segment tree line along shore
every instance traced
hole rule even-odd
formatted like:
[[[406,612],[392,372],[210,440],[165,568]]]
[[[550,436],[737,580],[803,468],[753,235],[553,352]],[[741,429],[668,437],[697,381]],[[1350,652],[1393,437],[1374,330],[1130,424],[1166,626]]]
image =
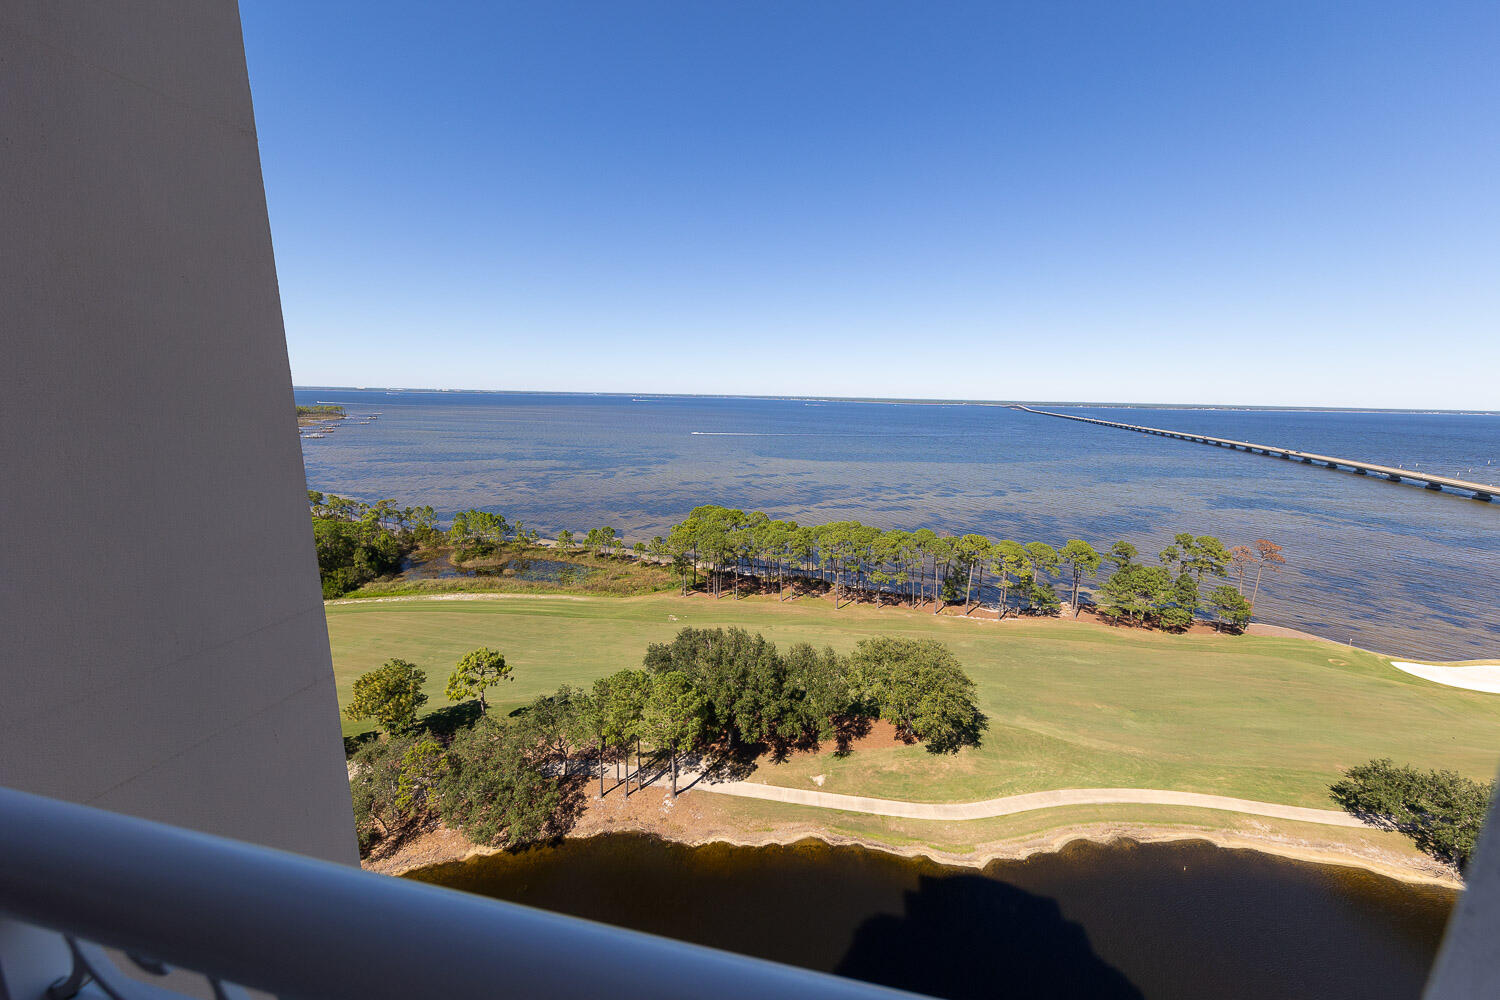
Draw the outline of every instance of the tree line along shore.
[[[495,512],[474,509],[458,513],[444,530],[431,506],[401,507],[393,500],[365,503],[315,491],[308,492],[325,598],[336,598],[398,573],[411,551],[447,546],[456,564],[491,557],[512,548],[546,548],[555,559],[588,556],[664,567],[684,595],[699,589],[715,597],[765,591],[785,600],[810,592],[831,594],[836,607],[849,603],[892,604],[939,613],[958,607],[967,615],[984,606],[1001,618],[1011,614],[1051,616],[1063,611],[1057,587],[1063,587],[1076,617],[1092,580],[1094,609],[1102,616],[1123,623],[1180,632],[1207,615],[1217,628],[1240,632],[1250,623],[1263,582],[1286,562],[1280,546],[1266,539],[1230,546],[1215,536],[1181,533],[1150,562],[1124,539],[1102,549],[1080,538],[1056,546],[1044,541],[994,540],[976,533],[948,537],[928,529],[882,529],[849,520],[811,526],[717,505],[699,506],[663,536],[630,544],[612,527],[560,531],[548,546],[536,531]],[[988,582],[992,604],[982,602]]]

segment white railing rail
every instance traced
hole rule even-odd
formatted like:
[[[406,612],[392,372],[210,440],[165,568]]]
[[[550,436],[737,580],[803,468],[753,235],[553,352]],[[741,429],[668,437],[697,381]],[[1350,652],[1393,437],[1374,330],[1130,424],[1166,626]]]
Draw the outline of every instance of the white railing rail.
[[[180,995],[125,976],[110,962],[101,945],[124,951],[148,974],[179,968],[204,975],[217,997],[243,996],[237,984],[288,998],[388,998],[489,996],[565,1000],[689,1000],[757,1000],[808,996],[850,1000],[890,1000],[910,994],[391,877],[7,789],[0,789],[0,1000],[100,996],[154,998]]]

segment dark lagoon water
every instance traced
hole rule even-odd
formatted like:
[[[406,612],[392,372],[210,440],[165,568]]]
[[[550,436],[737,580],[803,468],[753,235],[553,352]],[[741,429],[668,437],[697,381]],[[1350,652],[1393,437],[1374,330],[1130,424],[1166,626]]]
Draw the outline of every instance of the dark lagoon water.
[[[342,402],[354,418],[380,413],[373,423],[346,422],[325,438],[303,441],[309,487],[369,500],[384,497],[433,506],[444,516],[472,506],[500,511],[546,533],[611,524],[633,541],[661,533],[699,503],[723,503],[808,523],[852,517],[876,525],[1060,542],[1074,536],[1105,545],[1121,537],[1154,554],[1178,531],[1219,535],[1232,544],[1266,537],[1283,545],[1289,565],[1262,586],[1262,618],[1377,650],[1438,660],[1500,655],[1500,505],[1340,472],[985,405],[888,403],[825,400],[297,389],[297,402]],[[1428,470],[1490,483],[1500,479],[1500,415],[1056,407],[1072,412]]]
[[[426,869],[412,877],[480,894],[828,972],[950,998],[1257,998],[1377,999],[1418,997],[1457,894],[1453,890],[1404,884],[1357,870],[1308,864],[1196,842],[1160,845],[1076,843],[1055,854],[992,864],[981,872],[811,841],[787,847],[684,846],[637,835],[612,835]]]

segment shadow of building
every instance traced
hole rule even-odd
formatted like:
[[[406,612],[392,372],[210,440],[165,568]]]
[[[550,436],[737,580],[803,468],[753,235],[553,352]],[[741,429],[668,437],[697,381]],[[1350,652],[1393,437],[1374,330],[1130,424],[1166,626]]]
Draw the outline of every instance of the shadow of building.
[[[905,914],[871,917],[857,929],[853,943],[834,971],[844,976],[955,1000],[1004,997],[1051,998],[1142,998],[1144,994],[1119,971],[1095,954],[1082,926],[1065,919],[1055,901],[979,875],[920,878],[918,890],[905,894]]]

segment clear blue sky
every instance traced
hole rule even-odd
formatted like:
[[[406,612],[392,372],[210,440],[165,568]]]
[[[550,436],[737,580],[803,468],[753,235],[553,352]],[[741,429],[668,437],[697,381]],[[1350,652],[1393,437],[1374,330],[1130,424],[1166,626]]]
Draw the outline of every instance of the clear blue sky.
[[[1500,408],[1500,4],[1427,2],[1074,3],[796,2],[395,3],[240,0],[294,379],[298,384]]]

